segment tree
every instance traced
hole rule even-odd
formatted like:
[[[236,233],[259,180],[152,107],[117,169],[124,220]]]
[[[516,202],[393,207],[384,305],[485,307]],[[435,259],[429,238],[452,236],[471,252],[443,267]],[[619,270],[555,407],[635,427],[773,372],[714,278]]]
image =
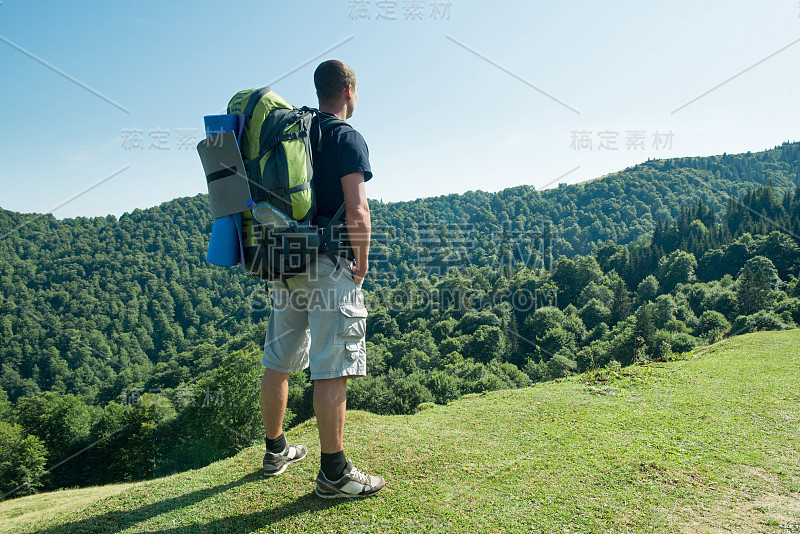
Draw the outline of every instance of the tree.
[[[463,355],[473,359],[478,362],[486,363],[496,358],[500,358],[504,355],[506,347],[506,340],[505,336],[500,328],[496,326],[481,325],[475,331],[464,347],[463,351]]]
[[[395,362],[393,367],[403,370],[406,374],[410,374],[429,369],[430,365],[430,358],[428,354],[415,348],[399,350],[401,358]]]
[[[732,330],[738,334],[758,331],[781,330],[790,328],[781,318],[771,311],[760,310],[755,313],[747,316],[741,315],[736,318],[732,325]]]
[[[13,409],[6,392],[1,386],[0,388],[0,421],[11,422],[11,418],[13,413]]]
[[[263,373],[258,352],[234,351],[224,357],[222,363],[213,376],[200,382],[197,387],[193,404],[181,413],[182,418],[190,422],[191,430],[196,439],[204,441],[224,455],[233,453],[262,439],[264,435],[263,424],[260,412],[260,384]],[[288,408],[284,419],[286,424],[290,424],[295,415]]]
[[[27,433],[37,436],[48,448],[48,457],[54,461],[62,460],[78,450],[88,442],[93,421],[95,409],[89,407],[72,394],[64,395],[53,392],[46,392],[32,397],[25,397],[18,400],[16,413],[17,421]],[[84,465],[80,463],[68,463],[53,472],[53,481],[58,485],[79,483]]]
[[[611,310],[596,298],[592,298],[580,311],[580,316],[584,324],[587,329],[592,329],[601,322],[608,322],[612,315]]]
[[[523,323],[522,334],[525,337],[532,340],[541,339],[545,336],[546,332],[551,329],[564,326],[565,320],[565,316],[563,312],[556,307],[549,306],[536,309],[533,313],[526,316]]]
[[[553,280],[557,285],[559,299],[564,305],[576,301],[578,294],[584,288],[578,284],[578,267],[574,261],[570,259],[565,259],[558,262],[557,266],[553,275]]]
[[[723,249],[712,249],[707,251],[700,257],[698,271],[702,280],[707,281],[717,280],[727,273],[726,254]]]
[[[788,315],[796,324],[800,324],[800,298],[792,297],[783,300],[776,305],[774,312],[782,316]]]
[[[639,307],[635,314],[635,328],[634,332],[637,340],[642,339],[647,347],[650,355],[655,354],[657,349],[655,338],[655,334],[657,330],[654,319],[655,303],[647,303]],[[622,363],[626,363],[626,359],[614,358]]]
[[[738,289],[737,295],[739,304],[739,311],[741,315],[750,315],[761,310],[768,310],[773,306],[775,298],[771,291],[776,289],[780,282],[777,272],[771,260],[763,256],[755,256],[746,262],[737,277]]]
[[[391,414],[389,405],[392,394],[388,388],[385,377],[366,376],[360,378],[347,381],[347,409],[364,410],[379,414]]]
[[[430,374],[427,379],[425,385],[432,394],[437,404],[446,404],[451,401],[459,398],[461,394],[461,380],[457,377],[443,371],[437,371]]]
[[[59,448],[62,454],[68,453],[70,448],[82,443],[89,434],[92,421],[92,416],[88,407],[72,394],[62,395],[52,392],[46,392],[33,397],[20,398],[17,403],[17,421],[31,433]]]
[[[494,360],[487,365],[487,369],[496,376],[504,380],[506,384],[504,387],[513,389],[518,388],[530,386],[530,378],[516,366],[508,362],[501,362],[497,360]]]
[[[388,413],[395,414],[410,414],[416,412],[417,408],[421,403],[434,401],[431,393],[425,386],[420,383],[418,375],[412,375],[406,376],[401,370],[391,370],[388,376],[388,387],[391,392],[388,402]]]
[[[439,343],[451,334],[458,325],[459,321],[452,317],[449,317],[438,322],[431,328],[431,332],[436,342]]]
[[[479,312],[469,312],[464,315],[459,322],[458,329],[464,334],[472,334],[478,330],[481,326],[487,326],[502,327],[502,321],[497,315],[489,311],[483,311]]]
[[[653,275],[649,275],[638,285],[636,294],[638,303],[645,303],[654,300],[658,294],[659,286],[658,280]]]
[[[367,335],[371,337],[372,336],[379,333],[391,338],[399,334],[400,331],[396,321],[384,310],[378,310],[373,313],[370,313],[367,319]]]
[[[797,242],[784,232],[772,231],[769,235],[758,240],[756,247],[756,253],[770,259],[773,263],[780,277],[784,278],[790,274],[797,272],[798,262],[800,262],[800,247]]]
[[[654,344],[656,352],[653,355],[666,356],[671,352],[676,353],[684,353],[689,351],[697,344],[697,340],[689,334],[684,332],[674,332],[666,330],[658,330],[654,335]]]
[[[374,343],[371,341],[367,341],[366,346],[368,366],[367,369],[368,374],[375,376],[379,376],[387,372],[389,363],[393,356],[383,343]]]
[[[26,433],[24,429],[19,424],[0,421],[0,490],[3,494],[19,488],[13,495],[18,496],[34,492],[36,488],[43,485],[46,472],[45,467],[47,460],[47,451],[41,440],[37,437]]]
[[[613,297],[611,311],[610,324],[613,325],[629,316],[631,312],[631,300],[625,282],[621,277],[617,277],[614,282],[613,293]]]
[[[406,361],[410,371],[411,367],[421,369],[428,369],[432,362],[438,361],[439,355],[439,351],[431,333],[429,330],[411,330],[394,343],[390,345],[390,349],[393,355],[393,363],[397,364],[402,360]]]
[[[712,310],[707,310],[701,315],[699,323],[697,333],[708,340],[715,340],[720,338],[730,330],[731,326],[730,324],[723,314]]]
[[[628,365],[633,363],[634,357],[638,342],[636,340],[637,336],[635,332],[637,325],[636,317],[632,315],[625,320],[617,324],[608,335],[608,341],[601,340],[592,346],[592,348],[596,347],[598,350],[594,360],[596,366],[600,367],[613,361],[617,361],[623,365]]]
[[[577,366],[575,362],[563,353],[558,353],[548,360],[546,364],[549,378],[554,379],[562,378],[575,371]]]
[[[140,480],[162,474],[167,451],[176,444],[170,437],[175,433],[174,426],[176,415],[173,405],[166,396],[144,392],[139,399],[140,404],[125,406],[122,413],[122,425],[115,434],[110,435],[104,449],[110,454],[106,459],[112,480]]]
[[[697,267],[697,262],[694,254],[680,250],[676,250],[666,257],[662,257],[658,263],[658,279],[663,293],[671,292],[679,284],[685,284],[695,281],[695,270]]]
[[[664,329],[668,323],[676,318],[676,313],[678,308],[673,297],[670,295],[660,295],[655,301],[652,310],[652,318],[657,329]]]
[[[577,302],[575,303],[577,307],[584,307],[590,300],[595,299],[602,303],[604,306],[611,307],[613,300],[613,290],[606,286],[592,281],[582,290]]]
[[[546,361],[553,357],[558,352],[569,354],[575,351],[575,335],[561,327],[557,327],[547,331],[543,337],[537,339],[537,352],[541,361]]]

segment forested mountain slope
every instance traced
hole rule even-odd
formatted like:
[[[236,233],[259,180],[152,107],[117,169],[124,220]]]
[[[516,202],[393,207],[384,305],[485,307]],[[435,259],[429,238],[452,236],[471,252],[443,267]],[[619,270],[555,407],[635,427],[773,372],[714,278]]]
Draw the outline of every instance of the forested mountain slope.
[[[388,204],[370,201],[375,229],[371,275],[364,285],[371,314],[367,327],[369,377],[350,382],[350,405],[379,413],[411,413],[423,402],[445,403],[467,393],[518,387],[601,366],[664,357],[719,338],[759,329],[785,329],[800,321],[800,290],[797,279],[800,256],[800,144],[794,142],[765,152],[648,162],[589,182],[539,192],[525,186],[494,193],[476,192]],[[91,451],[94,472],[69,464],[51,475],[49,486],[143,478],[228,455],[258,437],[258,352],[269,311],[263,287],[239,269],[216,267],[203,261],[211,229],[205,194],[116,217],[59,219],[0,210],[0,442],[19,443],[28,436],[37,452],[21,471],[0,472],[0,488],[11,489],[46,465],[54,464],[89,443],[114,435]],[[310,416],[310,384],[305,373],[293,374],[289,418],[296,423]]]
[[[0,211],[0,318],[2,385],[13,398],[39,390],[73,391],[89,400],[108,401],[119,393],[121,385],[144,377],[151,365],[203,342],[216,346],[266,316],[260,285],[239,270],[212,266],[203,261],[211,227],[205,194],[126,214],[121,217],[58,219]],[[423,271],[443,272],[447,266],[499,266],[498,246],[519,235],[535,235],[552,247],[553,257],[586,254],[607,243],[626,244],[653,231],[657,218],[676,219],[682,207],[701,201],[717,213],[724,211],[729,195],[738,197],[748,189],[771,181],[778,195],[794,187],[800,177],[800,144],[795,143],[758,153],[651,161],[590,182],[538,192],[528,187],[516,187],[496,193],[477,192],[388,204],[370,203],[376,232],[375,256],[377,280],[388,276],[406,280]],[[114,382],[119,371],[125,378]]]

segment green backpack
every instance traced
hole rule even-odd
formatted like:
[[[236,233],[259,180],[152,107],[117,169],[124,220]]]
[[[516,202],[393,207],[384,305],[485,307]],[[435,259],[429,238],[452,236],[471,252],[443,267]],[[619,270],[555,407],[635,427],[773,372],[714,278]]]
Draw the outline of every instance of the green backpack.
[[[245,166],[252,198],[255,203],[251,210],[242,213],[242,232],[245,267],[251,275],[262,280],[284,280],[305,271],[307,264],[317,258],[319,252],[326,254],[338,268],[335,256],[344,245],[340,243],[338,223],[345,207],[343,202],[335,216],[321,230],[315,224],[316,206],[313,182],[313,169],[311,136],[315,135],[319,140],[324,132],[336,126],[349,126],[344,120],[323,118],[315,108],[296,108],[288,104],[276,93],[266,87],[240,91],[230,101],[227,108],[228,114],[243,114],[245,118],[241,139],[241,153]],[[320,116],[317,131],[311,132],[314,115]]]

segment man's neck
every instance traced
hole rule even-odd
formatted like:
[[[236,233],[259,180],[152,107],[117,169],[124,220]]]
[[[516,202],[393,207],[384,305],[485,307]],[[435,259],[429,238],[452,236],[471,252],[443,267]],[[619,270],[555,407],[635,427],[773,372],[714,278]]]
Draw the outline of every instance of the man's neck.
[[[338,118],[342,120],[346,120],[347,116],[347,109],[346,104],[340,107],[336,106],[324,105],[320,104],[319,109],[320,111],[332,114]]]

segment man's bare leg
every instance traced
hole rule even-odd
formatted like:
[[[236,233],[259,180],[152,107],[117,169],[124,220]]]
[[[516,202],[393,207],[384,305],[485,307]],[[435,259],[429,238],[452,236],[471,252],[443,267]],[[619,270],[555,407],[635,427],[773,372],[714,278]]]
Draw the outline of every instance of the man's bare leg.
[[[264,476],[270,477],[282,474],[288,465],[305,457],[308,449],[303,445],[289,445],[283,435],[283,423],[288,397],[288,382],[289,374],[265,369],[261,386],[261,408],[263,422],[267,439],[266,441],[267,449],[263,462],[264,470]]]
[[[314,397],[313,401],[320,438],[321,452],[325,454],[334,454],[343,450],[343,432],[346,409],[346,387],[347,377],[341,377],[332,379],[314,380]]]
[[[288,382],[289,374],[276,371],[266,368],[262,378],[261,389],[261,409],[263,422],[267,439],[277,439],[283,432],[283,423],[288,397]]]
[[[314,406],[317,419],[321,448],[321,473],[317,476],[315,494],[323,498],[366,497],[378,493],[385,485],[385,480],[381,477],[369,475],[357,469],[346,458],[343,451],[343,432],[346,409],[346,388],[347,376],[333,379],[316,380],[314,384]]]

